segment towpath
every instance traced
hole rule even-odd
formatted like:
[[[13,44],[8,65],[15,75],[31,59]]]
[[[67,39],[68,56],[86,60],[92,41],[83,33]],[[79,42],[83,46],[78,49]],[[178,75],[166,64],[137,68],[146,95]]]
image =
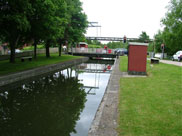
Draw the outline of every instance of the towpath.
[[[119,69],[119,67],[120,59],[117,59],[113,68],[109,82],[105,93],[101,103],[96,114],[95,118],[92,123],[88,136],[117,136],[117,130],[116,130],[118,126],[117,127],[118,111],[118,100],[120,84],[119,82],[122,75],[122,74]]]

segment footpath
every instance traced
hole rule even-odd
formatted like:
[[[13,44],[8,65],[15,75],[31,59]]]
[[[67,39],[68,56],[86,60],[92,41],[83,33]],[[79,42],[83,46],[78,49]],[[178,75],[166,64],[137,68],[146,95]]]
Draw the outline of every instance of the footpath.
[[[167,60],[163,60],[159,59],[159,62],[163,63],[168,64],[179,66],[181,66],[182,68],[182,62],[175,61]],[[151,58],[147,58],[147,60],[151,60]]]
[[[170,64],[178,66],[181,66],[182,68],[182,62],[173,61],[167,60],[160,60],[161,63]]]
[[[116,130],[118,126],[117,127],[118,111],[118,100],[120,84],[119,82],[122,75],[122,74],[119,69],[120,58],[115,61],[115,64],[112,71],[107,88],[101,103],[99,107],[95,116],[95,118],[92,123],[91,127],[89,131],[88,136],[117,136],[117,130]]]

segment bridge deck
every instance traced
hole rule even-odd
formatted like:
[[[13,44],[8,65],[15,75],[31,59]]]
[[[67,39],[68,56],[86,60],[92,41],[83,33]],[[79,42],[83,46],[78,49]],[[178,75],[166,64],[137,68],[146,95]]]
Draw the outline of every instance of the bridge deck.
[[[123,37],[86,37],[87,40],[93,40],[106,41],[123,41]],[[128,38],[127,36],[127,41],[138,41],[138,38]],[[153,40],[154,39],[149,39],[149,42],[152,42]]]
[[[84,56],[92,58],[94,57],[105,58],[115,58],[118,56],[116,54],[108,53],[73,53],[69,52],[69,54],[72,54],[76,56]]]

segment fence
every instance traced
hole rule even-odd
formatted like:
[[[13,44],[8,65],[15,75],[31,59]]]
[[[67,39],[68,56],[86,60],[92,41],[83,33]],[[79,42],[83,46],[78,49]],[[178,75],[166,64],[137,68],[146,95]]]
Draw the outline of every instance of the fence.
[[[161,60],[162,56],[162,53],[158,53],[150,52],[149,53],[150,58],[156,57],[154,58],[160,58]],[[164,58],[167,58],[167,53],[164,53]]]
[[[32,51],[23,51],[25,52],[17,53],[16,52],[15,57],[18,58],[28,56],[33,56],[34,52]],[[10,58],[10,55],[0,55],[0,62],[2,60],[6,60]],[[47,51],[45,49],[37,49],[37,54],[43,54]],[[49,51],[50,49],[50,53],[57,53],[58,52],[58,48],[50,48]]]
[[[73,50],[69,49],[69,52],[73,51],[73,53],[105,53],[114,54],[114,50],[112,49],[107,49],[107,50],[103,48],[73,48],[71,49]]]
[[[71,52],[72,49],[73,53],[99,53],[106,54],[106,53],[110,54],[114,54],[114,50],[112,49],[107,49],[107,50],[103,48],[71,48],[73,49],[69,48],[69,52]],[[21,53],[16,53],[15,56],[17,58],[19,58],[27,56],[33,56],[34,52],[32,51],[25,51]],[[0,55],[0,61],[2,60],[6,60],[10,58],[10,55]],[[50,48],[49,51],[50,49],[50,53],[58,53],[59,49],[57,48]],[[45,49],[37,49],[37,54],[43,54],[47,51]]]

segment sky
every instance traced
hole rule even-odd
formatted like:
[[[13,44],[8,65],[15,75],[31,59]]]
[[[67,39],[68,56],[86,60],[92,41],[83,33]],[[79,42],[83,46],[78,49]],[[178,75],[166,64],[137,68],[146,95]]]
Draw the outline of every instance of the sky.
[[[167,7],[169,4],[170,0],[81,0],[83,9],[83,10],[87,15],[88,21],[91,22],[98,22],[98,25],[101,25],[101,28],[88,28],[87,31],[86,36],[92,36],[113,37],[122,37],[125,35],[129,38],[138,38],[142,31],[144,31],[150,36],[151,40],[153,37],[158,31],[160,28],[162,31],[161,19],[165,17],[165,13],[167,12]]]

